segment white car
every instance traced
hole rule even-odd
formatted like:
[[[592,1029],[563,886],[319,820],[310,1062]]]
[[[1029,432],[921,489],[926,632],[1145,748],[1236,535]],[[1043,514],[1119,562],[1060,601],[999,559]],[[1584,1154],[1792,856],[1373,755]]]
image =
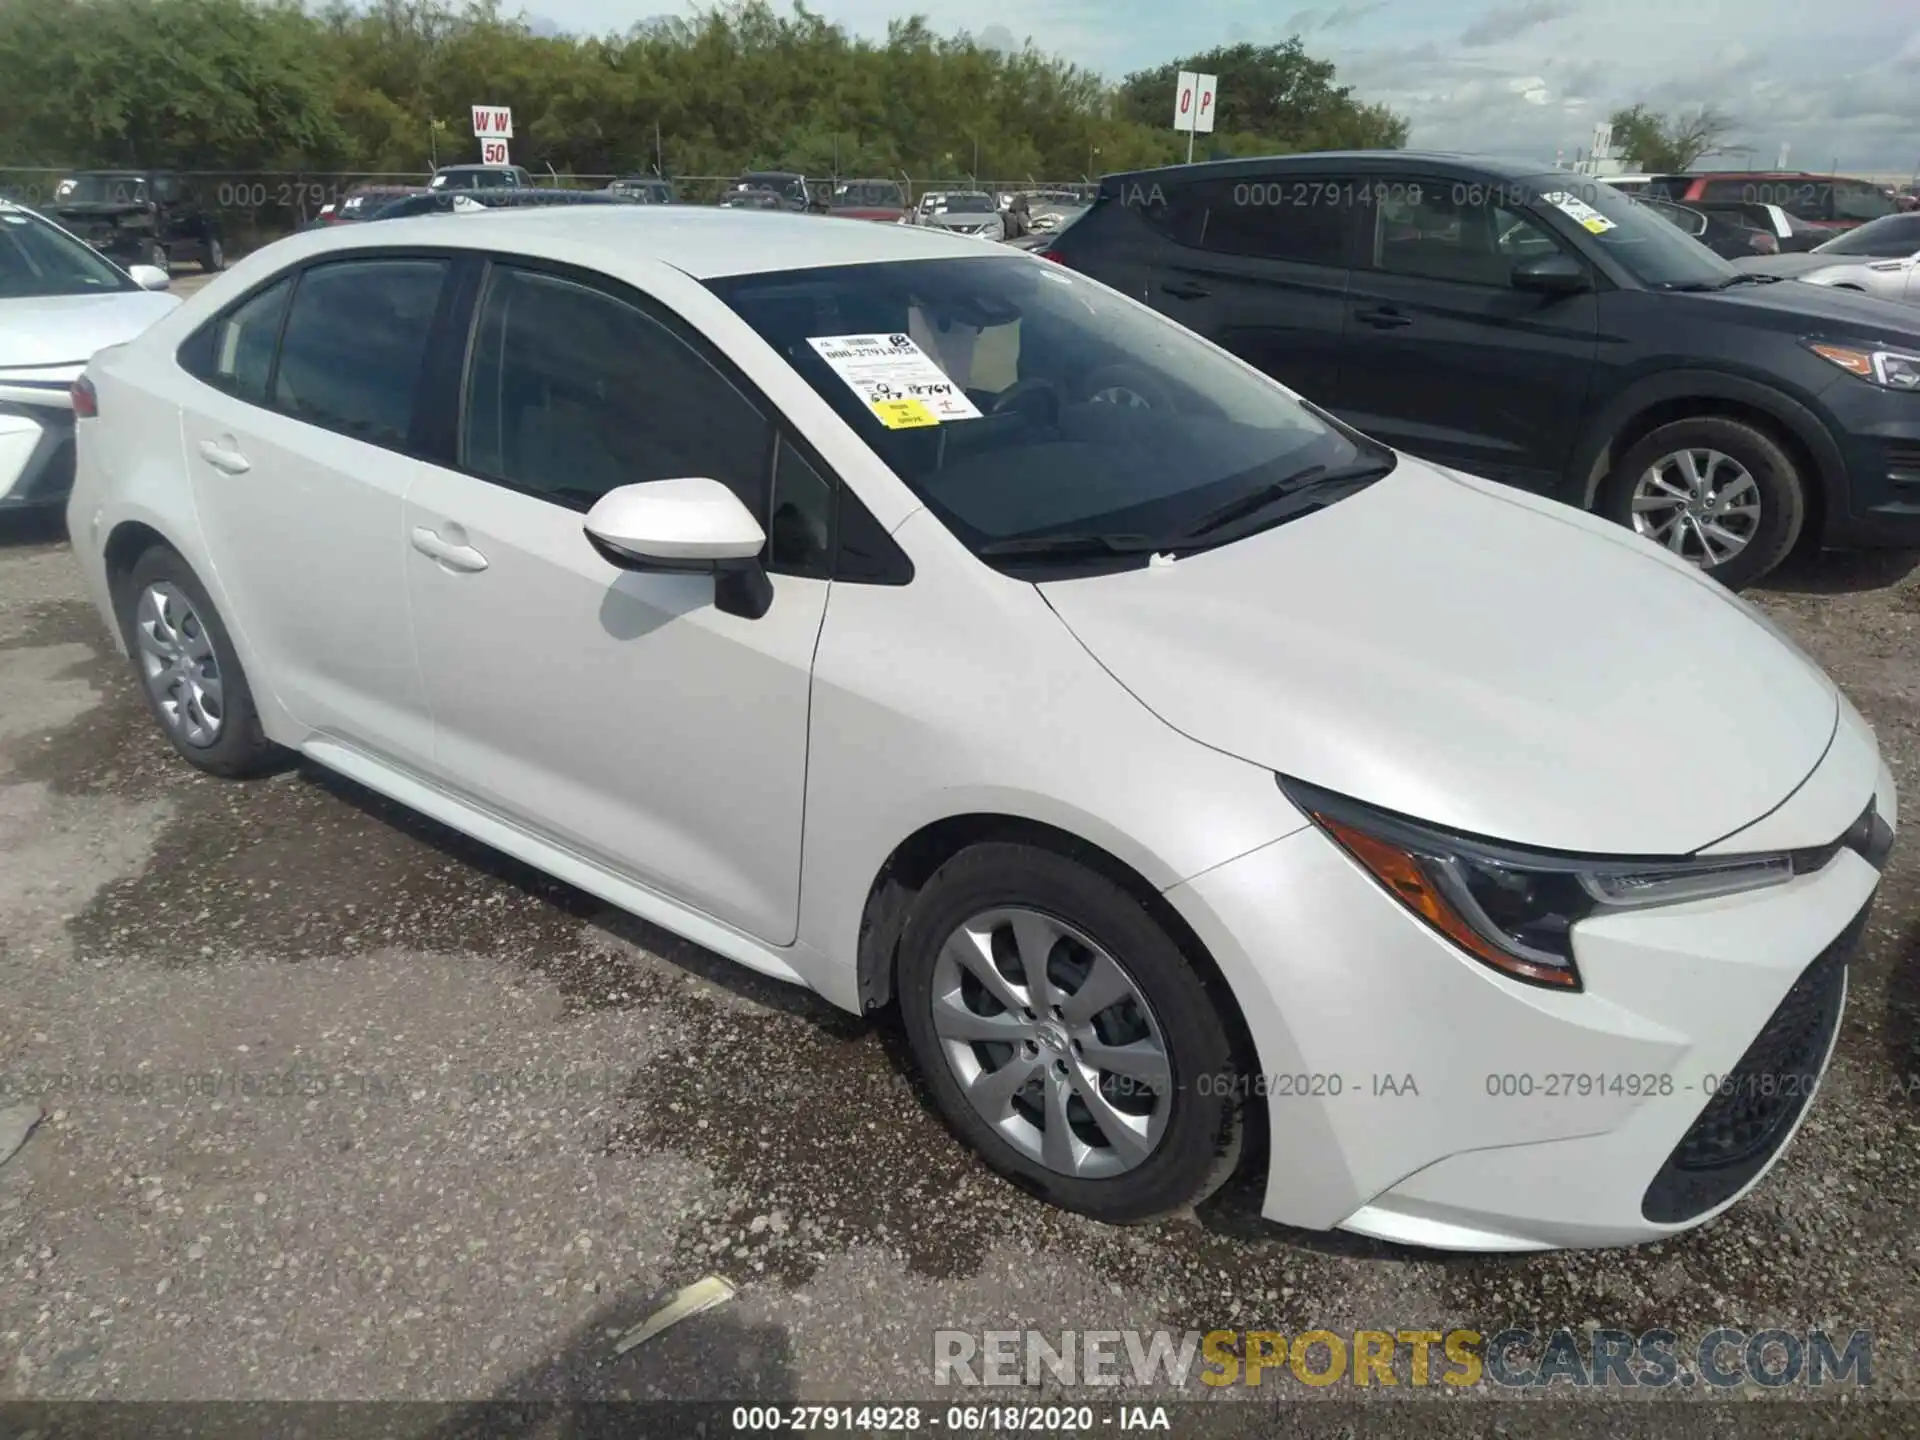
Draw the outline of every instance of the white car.
[[[1062,1206],[1121,1223],[1189,1207],[1234,1169],[1249,1112],[1264,1108],[1266,1216],[1443,1248],[1514,1249],[1640,1242],[1693,1226],[1739,1198],[1782,1152],[1825,1066],[1895,820],[1896,790],[1871,730],[1830,680],[1744,602],[1624,528],[1384,449],[1138,302],[1032,255],[892,226],[695,208],[612,207],[345,227],[297,236],[243,261],[138,340],[98,355],[80,383],[79,473],[68,521],[90,590],[179,754],[213,774],[252,774],[292,750],[718,953],[859,1012],[892,1003],[946,1119],[995,1168]]]
[[[1742,269],[1873,295],[1886,300],[1920,304],[1920,212],[1883,216],[1840,234],[1806,252],[1744,259],[1734,262]]]
[[[31,210],[0,199],[0,511],[44,507],[65,501],[75,466],[70,388],[95,350],[129,339],[180,302],[177,296],[155,293],[169,284],[165,272],[144,265],[125,272],[65,230]]]

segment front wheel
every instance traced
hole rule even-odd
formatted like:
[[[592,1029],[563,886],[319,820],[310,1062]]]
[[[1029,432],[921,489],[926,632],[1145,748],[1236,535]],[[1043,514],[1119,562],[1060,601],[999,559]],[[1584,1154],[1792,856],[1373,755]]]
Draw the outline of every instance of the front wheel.
[[[1661,425],[1625,451],[1599,494],[1601,512],[1698,567],[1731,589],[1740,590],[1773,570],[1793,548],[1804,526],[1807,482],[1795,461],[1772,436],[1743,420],[1704,415]]]
[[[210,274],[225,269],[226,259],[223,245],[218,236],[210,236],[205,243],[202,260],[202,269]]]
[[[947,1121],[992,1167],[1051,1202],[1109,1223],[1139,1223],[1190,1207],[1225,1183],[1239,1157],[1241,1113],[1229,1032],[1207,986],[1179,948],[1131,895],[1103,876],[1050,850],[997,841],[969,848],[940,868],[917,897],[900,939],[898,992],[909,1045]]]
[[[145,263],[165,273],[170,273],[170,257],[167,247],[158,241],[148,243]]]

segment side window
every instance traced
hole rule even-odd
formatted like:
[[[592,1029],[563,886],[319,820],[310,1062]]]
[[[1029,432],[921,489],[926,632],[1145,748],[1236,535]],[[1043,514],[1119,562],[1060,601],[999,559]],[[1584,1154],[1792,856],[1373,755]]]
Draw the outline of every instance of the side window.
[[[290,416],[379,445],[403,449],[412,429],[415,399],[442,288],[450,267],[448,261],[432,259],[379,259],[323,264],[301,274],[285,326],[273,388],[273,404]]]
[[[1209,181],[1194,186],[1194,203],[1205,205],[1204,223],[1197,241],[1202,249],[1220,253],[1342,268],[1348,264],[1349,240],[1353,222],[1356,186],[1350,177],[1317,177],[1309,179],[1250,179]]]
[[[649,480],[701,476],[729,484],[757,517],[767,516],[768,422],[718,370],[671,330],[639,309],[596,289],[537,272],[496,264],[482,298],[465,399],[461,453],[466,468],[584,512],[609,489]]]
[[[776,572],[830,579],[832,569],[835,489],[783,435],[779,443],[774,474],[767,564]]]
[[[1702,186],[1699,198],[1708,201],[1750,202],[1757,199],[1772,200],[1772,195],[1759,196],[1758,189],[1752,182],[1737,180],[1706,181]]]
[[[275,349],[293,282],[289,277],[266,288],[203,327],[179,351],[181,365],[193,376],[250,403],[265,405]]]
[[[154,188],[154,199],[160,203],[174,203],[178,198],[178,183],[174,177],[165,175],[155,177]]]
[[[1385,273],[1446,281],[1494,286],[1508,286],[1513,265],[1559,248],[1550,233],[1532,219],[1511,209],[1466,195],[1457,204],[1454,192],[1444,185],[1425,185],[1403,197],[1391,196],[1376,206],[1373,246],[1374,267]]]

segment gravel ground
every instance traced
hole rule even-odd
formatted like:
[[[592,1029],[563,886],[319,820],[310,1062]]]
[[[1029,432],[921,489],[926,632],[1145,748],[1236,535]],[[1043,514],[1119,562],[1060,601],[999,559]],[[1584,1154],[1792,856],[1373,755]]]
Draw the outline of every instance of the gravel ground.
[[[1703,1231],[1638,1250],[1486,1259],[1438,1256],[1265,1225],[1244,1179],[1188,1220],[1112,1230],[1039,1206],[975,1165],[928,1111],[890,1023],[865,1024],[739,969],[337,780],[304,769],[244,785],[204,778],[171,756],[85,602],[63,538],[12,523],[0,535],[0,1073],[64,1072],[77,1078],[0,1173],[0,1398],[443,1400],[561,1396],[781,1399],[956,1398],[930,1382],[935,1328],[1469,1328],[1873,1329],[1875,1391],[1912,1395],[1920,1263],[1915,1065],[1920,846],[1898,847],[1855,980],[1835,1070],[1794,1147],[1758,1193]],[[1920,797],[1919,585],[1905,560],[1825,557],[1757,596],[1830,669],[1877,728],[1904,793]],[[733,1301],[617,1358],[612,1340],[674,1288],[711,1272],[740,1286]],[[1388,1433],[1434,1435],[1479,1407],[1432,1400],[1379,1411]],[[1818,1397],[1794,1408],[1796,1426],[1843,1411]]]

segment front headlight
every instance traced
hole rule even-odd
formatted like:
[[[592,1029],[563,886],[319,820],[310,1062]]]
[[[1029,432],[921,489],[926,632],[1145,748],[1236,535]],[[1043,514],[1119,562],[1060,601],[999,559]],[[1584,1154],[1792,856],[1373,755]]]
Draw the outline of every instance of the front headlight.
[[[1577,990],[1581,987],[1570,935],[1576,923],[1596,914],[1712,898],[1772,886],[1825,865],[1837,850],[1716,857],[1712,859],[1592,857],[1526,850],[1440,829],[1280,776],[1281,790],[1400,903],[1474,958],[1513,978],[1556,989]]]
[[[1823,342],[1808,342],[1808,346],[1816,355],[1862,379],[1891,390],[1920,392],[1920,353],[1886,348],[1865,348],[1844,346]]]

